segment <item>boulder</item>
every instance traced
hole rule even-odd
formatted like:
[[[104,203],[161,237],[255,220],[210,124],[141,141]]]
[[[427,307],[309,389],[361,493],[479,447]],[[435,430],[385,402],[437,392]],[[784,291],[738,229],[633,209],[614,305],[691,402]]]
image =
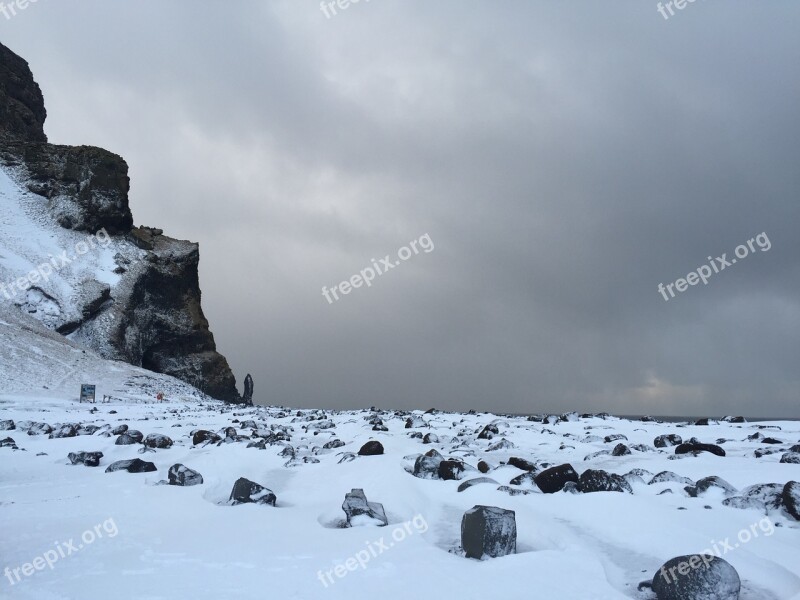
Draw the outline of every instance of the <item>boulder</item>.
[[[594,470],[590,469],[583,472],[580,477],[577,485],[581,492],[585,493],[600,492],[623,492],[632,493],[633,491],[627,480],[622,476],[601,470]]]
[[[510,441],[504,438],[492,444],[487,448],[487,452],[490,452],[504,450],[509,450],[515,448],[515,445]]]
[[[480,432],[478,435],[478,439],[484,439],[491,440],[495,435],[499,435],[499,430],[497,426],[493,424],[487,424]]]
[[[623,456],[631,454],[631,451],[625,444],[619,443],[614,448],[612,451],[612,456],[617,457]]]
[[[439,464],[445,460],[437,451],[432,450],[427,453],[418,457],[415,461],[413,472],[414,477],[426,479],[435,479],[439,478]]]
[[[12,420],[3,420],[1,421],[0,422],[0,431],[7,431],[14,430],[16,426],[15,427],[15,422]]]
[[[789,464],[800,464],[800,453],[796,452],[788,452],[783,454],[780,460],[780,463]]]
[[[239,478],[235,483],[232,490],[229,501],[233,505],[248,503],[265,504],[276,506],[276,495],[270,490],[260,485],[245,478]]]
[[[654,440],[654,446],[657,448],[664,448],[673,446],[677,446],[681,444],[683,440],[680,435],[674,434],[666,434],[657,436]]]
[[[168,470],[168,483],[171,485],[188,487],[203,484],[203,478],[201,474],[181,464],[175,464]]]
[[[726,453],[720,446],[716,445],[690,441],[690,442],[680,444],[676,447],[675,452],[676,455],[691,454],[697,455],[701,452],[706,452],[714,454],[721,457],[725,457]]]
[[[18,449],[14,439],[10,437],[7,437],[1,440],[0,441],[0,448],[5,447],[9,447],[13,449]]]
[[[154,434],[150,434],[145,438],[143,443],[145,447],[151,448],[166,449],[170,448],[173,444],[173,440],[167,436],[162,434],[152,433]]]
[[[78,427],[73,424],[66,424],[61,426],[54,430],[49,436],[50,439],[68,438],[77,436]]]
[[[533,472],[537,471],[538,469],[536,464],[527,460],[520,458],[516,457],[512,457],[508,460],[507,464],[518,468],[524,471]]]
[[[800,482],[790,481],[785,486],[782,493],[782,497],[783,505],[787,512],[796,520],[800,521]]]
[[[132,445],[140,443],[143,439],[143,435],[139,432],[134,430],[129,430],[119,435],[115,442],[115,445]]]
[[[652,581],[652,589],[656,594],[658,600],[738,600],[741,587],[741,583],[738,573],[727,561],[713,555],[687,555],[677,557],[667,561],[655,575]]]
[[[192,443],[196,446],[205,443],[216,443],[222,440],[221,436],[213,432],[206,430],[197,430],[192,433]]]
[[[484,460],[480,460],[477,465],[479,472],[483,473],[487,473],[491,470],[491,466],[486,462]]]
[[[428,433],[424,435],[422,443],[425,444],[438,444],[439,442],[439,438],[436,434],[432,433]]]
[[[685,487],[685,490],[690,497],[697,497],[702,496],[711,490],[720,490],[727,497],[731,497],[737,493],[736,488],[722,478],[715,476],[711,476],[699,480],[696,484]]]
[[[325,443],[322,448],[326,450],[335,449],[341,447],[342,447],[346,444],[344,442],[338,439],[334,439]]]
[[[102,452],[78,452],[76,453],[69,453],[68,458],[73,465],[82,464],[88,467],[95,467],[99,466],[100,459],[104,456]]]
[[[578,474],[570,464],[563,464],[563,465],[552,467],[537,474],[535,478],[535,482],[539,488],[545,493],[554,493],[560,491],[568,481],[579,482]]]
[[[610,443],[621,440],[627,441],[628,438],[624,435],[620,434],[612,434],[605,437],[604,440],[605,443]]]
[[[380,442],[375,440],[371,440],[366,443],[362,446],[358,452],[358,455],[363,456],[369,456],[380,455],[384,454],[384,447]]]
[[[126,471],[130,473],[139,473],[154,472],[158,470],[153,463],[144,461],[138,458],[128,460],[123,460],[117,461],[108,466],[105,472],[107,473],[119,471]]]
[[[110,434],[118,436],[125,433],[129,430],[129,426],[126,424],[121,424],[111,430]]]
[[[514,511],[496,507],[477,505],[464,514],[461,525],[461,541],[466,557],[481,560],[509,555],[516,553],[516,524]]]
[[[670,471],[662,471],[654,476],[649,482],[648,485],[659,484],[657,483],[674,482],[689,486],[694,486],[694,481],[689,478],[678,475]]]
[[[346,515],[346,527],[363,526],[385,526],[389,524],[382,504],[368,501],[363,489],[352,489],[352,492],[346,494],[342,507]]]

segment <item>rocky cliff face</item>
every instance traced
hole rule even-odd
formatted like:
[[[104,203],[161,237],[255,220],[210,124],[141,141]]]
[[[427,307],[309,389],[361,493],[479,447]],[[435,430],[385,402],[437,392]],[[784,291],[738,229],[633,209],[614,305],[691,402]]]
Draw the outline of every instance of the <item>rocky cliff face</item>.
[[[198,275],[199,250],[197,244],[168,238],[158,229],[134,228],[128,201],[129,182],[127,165],[121,157],[100,148],[49,145],[43,127],[46,116],[42,95],[26,62],[0,43],[0,164],[19,181],[34,200],[33,209],[64,230],[93,234],[103,231],[103,248],[113,259],[113,277],[104,279],[63,264],[56,277],[44,279],[13,300],[15,304],[60,333],[110,359],[116,359],[179,378],[220,400],[240,402],[233,375],[225,358],[219,354],[202,309]]]

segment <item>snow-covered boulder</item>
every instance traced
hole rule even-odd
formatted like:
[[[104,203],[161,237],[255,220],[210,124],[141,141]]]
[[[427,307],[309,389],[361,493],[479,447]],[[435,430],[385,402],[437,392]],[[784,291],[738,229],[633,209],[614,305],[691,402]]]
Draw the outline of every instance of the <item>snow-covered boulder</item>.
[[[491,506],[476,505],[463,515],[461,526],[461,541],[466,557],[480,560],[505,556],[516,552],[516,524],[514,511]]]

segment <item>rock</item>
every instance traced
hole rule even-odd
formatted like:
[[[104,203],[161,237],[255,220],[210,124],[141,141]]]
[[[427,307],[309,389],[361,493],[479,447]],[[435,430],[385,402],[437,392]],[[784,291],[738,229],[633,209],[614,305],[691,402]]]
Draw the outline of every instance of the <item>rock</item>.
[[[602,470],[594,470],[590,469],[583,472],[580,477],[577,486],[582,493],[605,492],[622,492],[633,493],[631,486],[624,477],[617,474],[613,474]]]
[[[129,428],[130,427],[126,424],[121,424],[111,430],[111,435],[115,435],[118,436],[127,432]]]
[[[727,416],[722,419],[723,422],[726,422],[736,424],[745,423],[747,422],[744,417],[740,416]]]
[[[620,434],[612,434],[605,437],[604,440],[605,443],[611,443],[615,441],[622,440],[627,441],[628,438],[624,435]]]
[[[631,450],[625,445],[619,442],[612,451],[612,456],[618,457],[632,454],[631,453]]]
[[[521,458],[515,457],[510,457],[507,463],[508,465],[516,467],[522,470],[530,472],[534,472],[538,470],[536,464],[527,460]]]
[[[698,419],[695,423],[696,426],[709,426],[709,419],[707,418]]]
[[[564,486],[561,491],[563,493],[576,494],[580,494],[581,492],[579,485],[572,481],[568,481]]]
[[[456,459],[448,459],[440,461],[437,472],[440,479],[447,480],[458,480],[462,479],[466,468],[463,461]]]
[[[161,434],[154,433],[150,434],[145,438],[143,443],[145,447],[151,448],[166,449],[170,448],[173,444],[172,439],[165,435]]]
[[[252,376],[249,374],[247,374],[244,381],[244,393],[242,399],[242,403],[246,406],[253,406],[253,400],[254,385]]]
[[[495,435],[499,435],[499,430],[497,426],[493,424],[487,424],[481,431],[478,435],[478,439],[484,439],[491,440]]]
[[[115,442],[115,445],[132,445],[137,444],[141,442],[143,438],[143,434],[141,432],[134,430],[129,430],[118,436]]]
[[[385,526],[389,524],[382,504],[375,502],[368,502],[363,489],[353,489],[350,493],[346,494],[342,508],[346,515],[346,519],[347,527],[374,525],[377,526]]]
[[[230,497],[229,502],[233,505],[248,503],[265,504],[276,506],[276,495],[270,490],[256,483],[244,478],[239,478],[234,485]]]
[[[435,479],[439,478],[439,465],[444,459],[435,449],[425,454],[418,457],[415,461],[413,472],[414,477],[426,479]]]
[[[742,491],[740,497],[751,507],[755,507],[763,511],[779,510],[783,500],[782,495],[784,488],[784,484],[772,483],[770,484],[760,484],[749,486]]]
[[[345,446],[344,442],[338,439],[335,439],[328,442],[323,445],[323,449],[327,450],[334,449]]]
[[[652,590],[656,593],[658,600],[738,600],[741,587],[741,583],[738,573],[730,564],[721,558],[710,555],[688,555],[677,557],[667,561],[655,575],[652,581]]]
[[[482,460],[478,462],[477,467],[480,473],[487,473],[491,470],[491,466],[486,462]]]
[[[726,497],[734,496],[737,492],[736,488],[720,477],[714,476],[709,476],[698,481],[695,485],[686,487],[685,490],[690,497],[697,497],[705,495],[709,490],[716,489],[721,490]]]
[[[504,438],[492,444],[487,448],[487,452],[497,451],[502,450],[507,450],[515,448],[514,444],[508,440]]]
[[[424,435],[422,443],[425,444],[438,444],[439,442],[439,438],[436,434],[432,433],[428,433]]]
[[[201,474],[181,464],[175,464],[168,470],[168,483],[171,485],[188,487],[203,484],[203,478]]]
[[[650,485],[667,482],[674,482],[689,486],[693,486],[695,485],[694,481],[688,478],[680,476],[670,471],[662,471],[654,476],[649,482],[648,485]]]
[[[772,445],[783,444],[784,442],[775,438],[771,437],[766,437],[760,441],[763,444],[770,444]]]
[[[49,436],[50,439],[77,437],[77,427],[72,424],[67,424],[61,426],[57,429],[52,432]]]
[[[796,452],[788,452],[783,454],[781,458],[780,463],[789,464],[800,464],[800,453]]]
[[[457,492],[462,492],[471,487],[476,485],[483,484],[490,484],[499,485],[498,482],[493,479],[486,477],[479,477],[470,479],[463,482],[457,487]]]
[[[508,485],[523,486],[534,489],[539,489],[535,482],[535,474],[532,472],[526,472],[513,478]]]
[[[725,451],[720,447],[716,445],[690,441],[689,442],[678,445],[675,450],[675,454],[679,455],[691,453],[695,455],[701,452],[708,452],[724,458],[726,455]]]
[[[103,452],[78,452],[76,453],[69,453],[68,458],[73,465],[82,464],[88,467],[95,467],[99,466],[99,461],[103,456]]]
[[[30,422],[26,428],[27,434],[32,436],[39,435],[48,435],[52,433],[53,429],[49,424],[45,423],[35,422]],[[18,425],[18,429],[23,429]]]
[[[5,447],[9,447],[13,449],[18,449],[14,439],[10,437],[7,437],[1,440],[0,441],[0,448]]]
[[[785,486],[782,493],[782,499],[783,505],[787,512],[796,520],[800,521],[800,483],[795,481],[790,481]]]
[[[358,452],[358,455],[363,456],[369,456],[380,455],[384,454],[384,448],[382,444],[378,441],[373,440],[369,441],[362,446]]]
[[[424,428],[428,426],[424,419],[418,415],[414,415],[407,418],[405,424],[405,428],[409,429],[412,428]]]
[[[266,440],[262,438],[261,438],[256,441],[251,441],[251,442],[247,444],[246,448],[253,448],[261,450],[265,450],[266,448]]]
[[[683,440],[680,435],[674,434],[666,434],[657,436],[654,441],[654,446],[657,448],[664,448],[673,446],[677,446],[681,444]]]
[[[216,443],[222,440],[221,436],[213,432],[205,430],[197,430],[192,433],[192,443],[196,446],[205,443]]]
[[[569,464],[563,464],[563,465],[552,467],[536,475],[535,482],[539,488],[545,493],[554,493],[559,491],[563,488],[567,481],[579,482],[579,478],[573,467]]]
[[[461,541],[466,557],[480,560],[504,556],[516,553],[516,524],[514,511],[488,506],[476,505],[464,514],[461,525]]]
[[[0,431],[7,431],[14,430],[15,428],[15,422],[12,420],[4,420],[0,421]]]
[[[129,460],[121,460],[113,463],[104,471],[107,473],[119,471],[126,471],[130,473],[139,473],[154,472],[158,470],[152,462],[147,462],[137,458]]]

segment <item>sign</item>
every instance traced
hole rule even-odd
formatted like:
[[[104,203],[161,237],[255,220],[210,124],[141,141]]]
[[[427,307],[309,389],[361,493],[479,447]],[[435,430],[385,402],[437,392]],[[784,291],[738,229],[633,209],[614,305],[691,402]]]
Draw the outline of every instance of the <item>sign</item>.
[[[85,401],[94,403],[95,401],[96,386],[92,385],[82,384],[81,386],[80,403]]]

